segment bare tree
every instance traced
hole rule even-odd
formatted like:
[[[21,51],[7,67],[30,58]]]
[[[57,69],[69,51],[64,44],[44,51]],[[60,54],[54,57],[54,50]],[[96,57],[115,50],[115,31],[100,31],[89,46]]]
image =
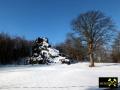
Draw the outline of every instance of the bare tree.
[[[90,11],[79,15],[77,18],[72,21],[72,26],[74,31],[78,33],[81,38],[87,42],[88,54],[89,54],[90,64],[89,66],[92,67],[94,67],[94,52],[96,48],[97,47],[102,44],[106,43],[106,40],[107,42],[110,38],[112,34],[111,32],[114,30],[114,25],[111,18],[104,15],[105,14],[100,11]]]

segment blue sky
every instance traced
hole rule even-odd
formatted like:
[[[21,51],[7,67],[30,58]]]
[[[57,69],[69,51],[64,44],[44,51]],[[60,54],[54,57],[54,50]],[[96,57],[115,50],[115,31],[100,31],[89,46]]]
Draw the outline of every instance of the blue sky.
[[[67,33],[72,31],[70,23],[75,18],[81,13],[88,12],[86,11],[93,10],[99,10],[103,11],[106,15],[112,17],[117,26],[118,31],[120,28],[120,10],[119,12],[120,6],[120,0],[0,0],[0,32],[4,32],[8,33],[13,36],[19,36],[24,37],[29,40],[33,40],[39,36],[42,36],[47,37],[51,40],[49,41],[54,44],[62,42],[65,40],[66,36]]]

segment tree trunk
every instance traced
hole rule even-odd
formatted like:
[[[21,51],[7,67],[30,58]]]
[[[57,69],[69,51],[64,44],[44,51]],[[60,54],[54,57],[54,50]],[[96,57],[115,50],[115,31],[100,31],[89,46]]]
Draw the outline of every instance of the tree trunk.
[[[94,63],[93,54],[91,53],[90,55],[89,53],[90,63],[89,67],[94,67]]]
[[[89,55],[90,63],[89,67],[94,67],[94,63],[93,52],[93,43],[90,43],[89,46]]]

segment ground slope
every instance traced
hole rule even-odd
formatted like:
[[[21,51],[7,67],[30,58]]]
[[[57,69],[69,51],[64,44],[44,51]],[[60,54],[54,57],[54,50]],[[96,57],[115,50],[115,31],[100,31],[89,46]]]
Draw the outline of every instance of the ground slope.
[[[90,68],[88,67],[88,63],[76,63],[78,64],[66,65],[56,64],[47,66],[43,65],[38,65],[30,66],[32,65],[22,66],[17,66],[1,67],[0,70],[0,90],[103,90],[98,88],[98,77],[106,77],[104,76],[113,77],[118,77],[120,81],[120,64],[110,63],[103,64],[103,63],[96,64],[96,67],[94,68]]]

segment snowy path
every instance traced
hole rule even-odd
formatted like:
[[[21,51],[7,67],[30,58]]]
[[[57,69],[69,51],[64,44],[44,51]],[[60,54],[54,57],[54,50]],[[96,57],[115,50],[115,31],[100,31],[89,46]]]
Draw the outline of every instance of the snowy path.
[[[4,67],[0,68],[0,90],[102,90],[98,88],[98,77],[108,76],[109,77],[118,77],[120,81],[120,64],[112,64],[114,63],[108,64],[96,64],[96,67],[94,68],[90,68],[88,67],[88,63],[76,63],[78,64],[68,65],[58,65],[60,64],[45,66],[41,66],[37,65],[33,66],[28,65],[28,66],[7,67]]]

